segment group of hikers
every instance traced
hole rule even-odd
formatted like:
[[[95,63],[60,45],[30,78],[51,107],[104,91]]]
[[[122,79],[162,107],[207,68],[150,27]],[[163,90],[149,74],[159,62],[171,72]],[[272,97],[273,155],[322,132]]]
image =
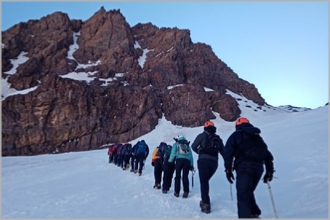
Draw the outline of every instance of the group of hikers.
[[[174,173],[175,173],[174,184],[174,197],[180,197],[181,180],[183,187],[183,198],[188,198],[189,192],[189,171],[195,172],[192,151],[198,155],[197,166],[199,175],[201,198],[199,205],[203,213],[211,213],[211,205],[209,193],[210,187],[209,181],[218,169],[219,154],[223,157],[226,177],[231,185],[235,179],[233,172],[236,171],[236,189],[238,216],[240,218],[259,218],[261,211],[256,202],[254,192],[261,178],[264,171],[264,165],[266,171],[263,178],[264,183],[272,182],[274,170],[273,157],[262,137],[260,135],[260,129],[252,125],[248,119],[244,117],[239,117],[235,123],[235,130],[229,137],[225,145],[219,135],[216,134],[216,127],[212,121],[206,121],[204,125],[204,131],[197,136],[190,147],[190,142],[183,136],[180,135],[174,138],[175,142],[172,146],[162,141],[155,149],[152,154],[151,164],[154,168],[155,189],[162,189],[162,193],[167,193],[171,187]],[[116,147],[116,153],[111,153],[109,147],[109,161],[124,169],[128,169],[129,163],[127,158],[131,157],[131,171],[141,175],[144,163],[149,153],[148,146],[143,139],[136,144],[129,151],[124,147],[131,144],[125,143],[121,149]],[[142,141],[146,147],[142,147],[145,151],[139,150]],[[125,155],[130,152],[130,157],[125,157]],[[117,142],[114,146],[121,145]]]
[[[142,140],[137,142],[133,147],[132,144],[127,142],[123,144],[117,142],[109,147],[108,150],[109,159],[109,163],[112,163],[121,168],[124,170],[128,170],[131,166],[131,172],[138,173],[140,177],[142,175],[142,171],[145,164],[145,161],[149,154],[149,148],[145,141],[146,140]]]

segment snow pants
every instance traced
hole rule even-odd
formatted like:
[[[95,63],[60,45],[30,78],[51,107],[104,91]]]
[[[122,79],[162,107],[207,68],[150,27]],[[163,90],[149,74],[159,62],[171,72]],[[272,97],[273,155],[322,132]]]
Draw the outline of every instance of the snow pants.
[[[174,192],[178,193],[180,192],[181,180],[181,172],[182,174],[182,179],[183,187],[183,191],[189,193],[189,180],[188,178],[190,166],[190,162],[188,159],[182,158],[178,158],[177,160],[176,158],[175,171],[176,175],[175,178]]]
[[[136,158],[136,156],[135,155],[131,155],[131,170],[135,170],[134,169]]]
[[[238,214],[238,218],[251,218],[251,215],[260,215],[261,211],[258,206],[255,199],[254,192],[261,178],[264,169],[262,163],[248,162],[242,162],[235,168],[236,172],[236,180],[237,200]]]
[[[127,169],[125,168],[127,168],[129,164],[130,156],[129,154],[125,154],[124,157],[123,164],[123,168]]]
[[[138,154],[137,156],[136,154],[135,166],[135,170],[138,170],[139,173],[142,173],[143,166],[144,166],[145,155],[143,154]]]
[[[155,185],[157,184],[161,184],[162,174],[163,172],[162,163],[161,159],[156,159],[154,162],[154,173]]]
[[[211,178],[215,173],[218,167],[218,161],[217,161],[210,159],[198,159],[197,163],[198,165],[199,176],[200,182],[201,198],[203,203],[206,204],[210,204],[209,189],[209,182]]]
[[[171,188],[173,175],[175,170],[175,162],[169,163],[168,161],[168,157],[167,160],[164,161],[163,170],[164,168],[163,179],[163,184],[162,189],[167,191]]]

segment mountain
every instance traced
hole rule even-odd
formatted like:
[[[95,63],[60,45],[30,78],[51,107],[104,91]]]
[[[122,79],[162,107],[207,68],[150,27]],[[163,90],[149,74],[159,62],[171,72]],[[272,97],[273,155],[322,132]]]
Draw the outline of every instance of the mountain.
[[[55,12],[40,19],[20,23],[2,32],[2,156],[19,155],[33,155],[98,149],[100,145],[108,144],[117,141],[124,142],[129,141],[155,130],[159,120],[163,117],[174,125],[189,127],[201,126],[205,121],[219,116],[226,121],[233,121],[240,116],[241,111],[238,105],[238,100],[227,94],[227,91],[241,95],[258,104],[255,111],[268,111],[269,107],[254,85],[242,79],[224,62],[215,55],[210,46],[200,42],[192,43],[189,30],[174,28],[159,28],[151,23],[143,24],[139,23],[131,27],[119,10],[106,11],[102,6],[95,14],[85,21],[69,18],[67,14],[60,12]]]
[[[217,171],[210,181],[210,193],[212,212],[208,215],[201,212],[199,207],[200,193],[199,174],[197,170],[193,178],[194,185],[192,188],[192,173],[189,174],[190,195],[187,199],[178,198],[174,197],[173,184],[168,194],[162,194],[161,190],[153,189],[154,181],[153,167],[151,165],[151,155],[148,156],[142,176],[123,170],[118,167],[108,163],[107,149],[80,152],[72,152],[60,154],[37,155],[32,157],[22,156],[14,156],[2,157],[2,218],[91,218],[128,218],[132,219],[159,218],[178,218],[182,219],[201,218],[224,219],[237,218],[237,211],[236,188],[232,185],[233,201],[231,197],[230,186],[225,176],[223,160],[219,157],[219,165]],[[265,111],[255,111],[259,105],[243,97],[229,93],[240,99],[238,102],[243,115],[248,118],[253,125],[261,129],[261,134],[274,156],[275,179],[270,183],[278,218],[299,218],[313,219],[320,218],[329,219],[328,181],[329,161],[328,136],[329,132],[328,121],[329,109],[328,105],[308,111],[289,113],[279,109],[269,109]],[[149,146],[151,152],[162,140],[174,145],[173,138],[180,134],[185,136],[188,140],[193,141],[198,134],[203,131],[203,126],[191,128],[176,125],[162,117],[153,131],[131,141],[132,145],[143,138]],[[274,212],[268,187],[261,180],[255,193],[257,202],[262,211],[261,218],[275,218]],[[234,122],[228,122],[216,115],[216,119],[212,120],[217,128],[217,132],[225,143],[230,135],[234,130]],[[193,153],[195,169],[197,167],[197,155]]]
[[[280,105],[282,106],[278,106],[278,108],[291,112],[294,112],[307,111],[312,109],[304,107],[299,107],[288,105]]]

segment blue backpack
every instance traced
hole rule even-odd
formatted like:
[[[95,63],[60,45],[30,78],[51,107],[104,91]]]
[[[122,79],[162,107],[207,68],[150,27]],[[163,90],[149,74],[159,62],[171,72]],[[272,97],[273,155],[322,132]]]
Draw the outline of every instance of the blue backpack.
[[[147,147],[145,141],[141,141],[138,145],[136,152],[136,154],[145,154],[146,153],[146,149]]]
[[[158,148],[158,152],[157,152],[156,156],[160,156],[158,157],[163,158],[164,157],[164,153],[166,150],[168,146],[167,145],[165,142],[161,142]]]

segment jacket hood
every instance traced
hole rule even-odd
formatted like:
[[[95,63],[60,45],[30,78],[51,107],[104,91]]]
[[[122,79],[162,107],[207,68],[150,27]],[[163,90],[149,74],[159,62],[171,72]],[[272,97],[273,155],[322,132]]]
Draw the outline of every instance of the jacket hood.
[[[258,128],[253,126],[252,124],[248,123],[244,123],[236,127],[236,130],[241,130],[246,133],[250,135],[259,135],[261,132],[262,131]]]

